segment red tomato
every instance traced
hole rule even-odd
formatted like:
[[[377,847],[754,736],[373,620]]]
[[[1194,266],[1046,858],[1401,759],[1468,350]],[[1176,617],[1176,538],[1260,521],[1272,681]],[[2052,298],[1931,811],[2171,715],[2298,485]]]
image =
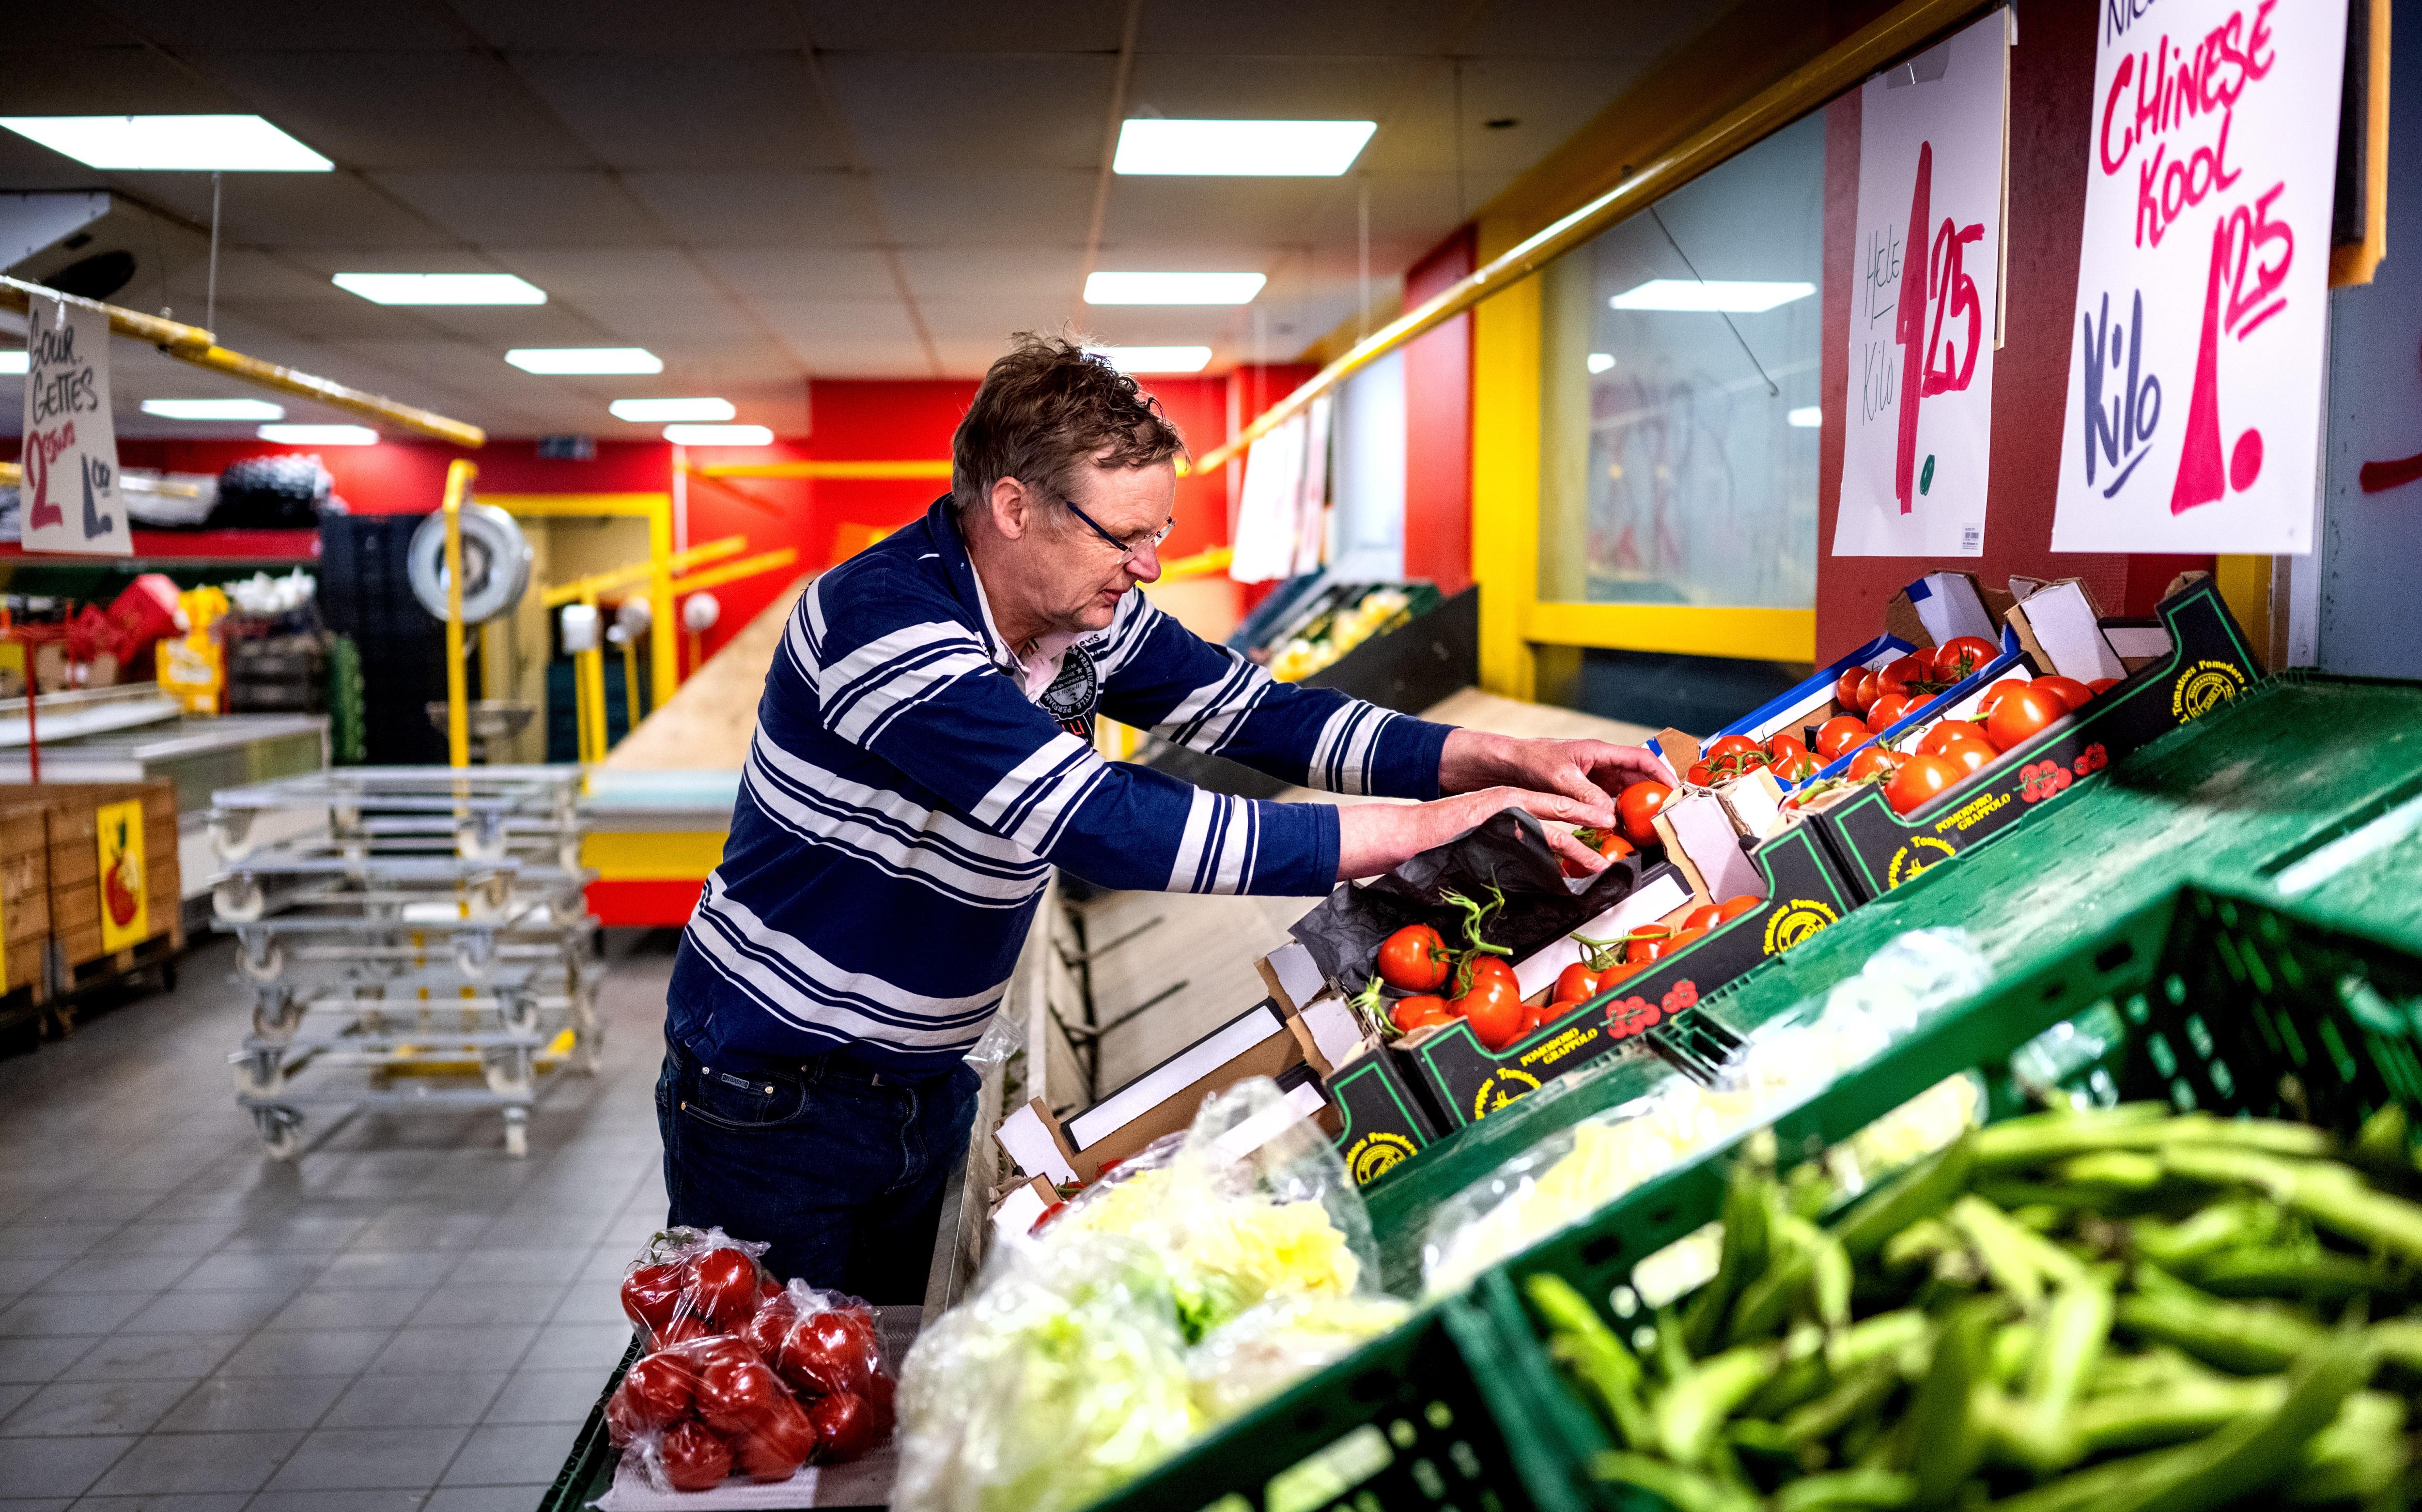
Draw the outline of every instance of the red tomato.
[[[778,1364],[783,1339],[798,1316],[796,1307],[786,1295],[778,1292],[764,1300],[739,1333],[769,1366]]]
[[[2067,707],[2054,696],[2037,691],[2031,685],[2015,688],[2005,694],[1996,703],[1986,723],[1987,737],[1998,750],[2008,751],[2068,714]]]
[[[1992,662],[2000,654],[1999,648],[1982,638],[1965,636],[1955,638],[1937,648],[1931,663],[1938,681],[1956,682],[1972,675]]]
[[[1997,704],[2000,698],[2010,690],[2029,685],[2023,680],[2006,678],[1992,684],[1978,700],[1976,706],[1976,717],[1980,718],[1990,715]]]
[[[1583,1001],[1596,995],[1599,989],[1600,972],[1591,969],[1587,963],[1578,961],[1568,965],[1560,972],[1551,994],[1551,1002],[1558,1004]]]
[[[758,1301],[758,1271],[754,1259],[742,1250],[719,1246],[698,1256],[692,1262],[692,1297],[702,1316],[720,1329],[738,1325],[751,1315]]]
[[[1516,971],[1504,957],[1489,954],[1482,954],[1474,958],[1471,967],[1470,984],[1476,984],[1485,980],[1495,978],[1510,983],[1516,982]]]
[[[2058,699],[2068,711],[2082,707],[2095,696],[2094,690],[2087,685],[2073,679],[2058,676],[2046,676],[2036,679],[2030,685],[2038,691]]]
[[[1431,994],[1400,999],[1391,1009],[1391,1019],[1400,1032],[1408,1033],[1424,1027],[1448,1022],[1450,1017],[1445,999]]]
[[[1985,740],[1987,734],[1982,727],[1966,720],[1948,719],[1940,721],[1928,730],[1918,744],[1917,753],[1930,755],[1941,754],[1944,746],[1957,739]]]
[[[1778,778],[1786,782],[1795,784],[1808,780],[1821,770],[1824,764],[1812,754],[1803,751],[1775,764],[1774,770]]]
[[[843,1462],[860,1457],[888,1437],[888,1411],[880,1411],[870,1405],[869,1397],[851,1391],[826,1396],[809,1409],[817,1435],[817,1459],[821,1462]]]
[[[1920,701],[1899,694],[1886,694],[1879,697],[1869,709],[1866,721],[1869,732],[1873,733],[1883,733],[1906,716]]]
[[[718,1360],[701,1368],[695,1392],[697,1412],[709,1427],[727,1435],[736,1435],[752,1429],[775,1412],[778,1404],[788,1399],[787,1390],[770,1368],[754,1357],[740,1362]]]
[[[625,1400],[629,1416],[646,1428],[664,1428],[690,1414],[699,1379],[688,1362],[677,1353],[660,1352],[642,1357],[630,1367],[617,1392]]]
[[[2119,685],[2121,679],[2104,678],[2090,681],[2087,685],[2090,691],[2098,696]]]
[[[1720,920],[1720,905],[1709,904],[1693,909],[1683,921],[1683,929],[1703,931],[1714,925]]]
[[[1686,922],[1686,926],[1676,932],[1664,942],[1659,956],[1660,960],[1667,958],[1706,936],[1706,928]]]
[[[1885,786],[1886,800],[1895,812],[1906,815],[1965,778],[1967,774],[1958,764],[1940,756],[1915,755],[1903,762]]]
[[[639,1267],[629,1273],[621,1285],[621,1298],[624,1312],[637,1327],[650,1333],[662,1333],[679,1313],[682,1295],[689,1281],[684,1267],[678,1263]]]
[[[1842,672],[1835,685],[1835,701],[1842,708],[1862,712],[1874,695],[1871,680],[1874,675],[1864,668],[1855,666]]]
[[[759,1482],[778,1482],[790,1479],[813,1454],[820,1441],[810,1414],[786,1394],[764,1421],[734,1441],[735,1458],[739,1472]]]
[[[1471,1024],[1475,1036],[1485,1047],[1492,1051],[1502,1049],[1520,1037],[1526,1009],[1509,973],[1503,977],[1475,977],[1470,991],[1452,1005]]]
[[[1581,827],[1573,831],[1573,838],[1585,847],[1592,849],[1611,862],[1623,857],[1635,854],[1634,847],[1615,830],[1602,830],[1593,827]],[[1579,864],[1568,860],[1559,860],[1564,874],[1570,878],[1596,874],[1584,872]]]
[[[1655,843],[1657,837],[1652,821],[1671,795],[1672,789],[1664,783],[1652,780],[1644,780],[1628,785],[1618,796],[1617,804],[1625,837],[1636,845],[1644,846]]]
[[[1816,738],[1816,753],[1827,762],[1831,762],[1867,739],[1874,733],[1862,718],[1845,715],[1829,719],[1818,729]]]
[[[694,1313],[685,1309],[667,1327],[649,1335],[649,1348],[661,1350],[712,1336],[713,1331],[707,1323]]]
[[[1576,1004],[1552,1000],[1549,1004],[1526,1007],[1522,1025],[1521,1033],[1526,1035],[1535,1031],[1563,1010]]]
[[[1444,984],[1453,967],[1439,932],[1427,924],[1411,924],[1397,930],[1383,942],[1378,953],[1377,971],[1384,981],[1405,992],[1425,992]]]
[[[650,1430],[651,1425],[637,1416],[637,1410],[624,1392],[619,1388],[606,1398],[603,1413],[608,1431],[610,1442],[618,1448],[625,1446],[641,1434]]]
[[[840,1313],[827,1312],[806,1316],[786,1343],[781,1374],[800,1389],[820,1394],[859,1390],[875,1366],[870,1341]]]
[[[1766,900],[1753,895],[1738,895],[1725,901],[1718,906],[1717,922],[1725,922],[1763,906]]]
[[[675,1490],[693,1492],[710,1489],[723,1483],[731,1470],[731,1454],[721,1441],[700,1423],[685,1420],[666,1430],[658,1445],[666,1478]]]
[[[1784,732],[1773,736],[1767,742],[1765,749],[1772,764],[1779,768],[1793,757],[1809,755],[1808,746],[1797,735]]]
[[[1925,753],[1951,761],[1961,767],[1964,773],[1974,773],[1999,757],[1999,751],[1985,738],[1963,736],[1945,743],[1936,750]]]
[[[1702,753],[1710,763],[1731,754],[1754,752],[1759,749],[1757,742],[1748,736],[1738,734],[1720,736]]]
[[[1852,781],[1864,781],[1882,774],[1888,774],[1909,760],[1908,754],[1878,745],[1864,748],[1854,757],[1848,769],[1848,776]]]
[[[1691,765],[1685,775],[1686,784],[1696,787],[1711,786],[1712,779],[1708,764],[1703,761]]]
[[[1917,654],[1910,654],[1898,658],[1886,666],[1878,675],[1878,695],[1907,694],[1913,685],[1930,680],[1932,673],[1929,658]],[[1871,706],[1869,712],[1871,724],[1874,711]]]

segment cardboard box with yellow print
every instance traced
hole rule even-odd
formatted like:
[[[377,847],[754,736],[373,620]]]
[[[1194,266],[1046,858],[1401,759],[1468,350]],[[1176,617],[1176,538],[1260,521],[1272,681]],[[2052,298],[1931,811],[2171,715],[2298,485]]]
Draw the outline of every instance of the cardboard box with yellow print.
[[[69,970],[163,936],[182,946],[175,789],[168,781],[134,784],[43,784],[48,805],[51,930],[59,944],[63,967]]]

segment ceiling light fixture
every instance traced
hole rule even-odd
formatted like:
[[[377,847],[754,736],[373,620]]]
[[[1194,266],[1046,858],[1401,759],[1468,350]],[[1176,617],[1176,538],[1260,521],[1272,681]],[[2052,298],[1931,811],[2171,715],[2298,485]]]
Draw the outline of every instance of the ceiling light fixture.
[[[258,115],[163,115],[149,116],[0,117],[0,126],[95,169],[185,171],[332,171],[333,163]]]
[[[374,303],[390,306],[467,306],[543,305],[548,301],[545,291],[511,274],[438,274],[338,273],[331,279],[337,286]]]
[[[642,347],[590,347],[586,348],[531,348],[508,350],[504,360],[520,370],[536,374],[653,374],[663,370],[663,361]]]
[[[1101,306],[1156,305],[1180,306],[1237,306],[1250,303],[1266,284],[1266,276],[1256,273],[1126,272],[1093,272],[1088,277],[1083,297],[1088,305]]]
[[[769,428],[760,425],[670,424],[664,427],[663,437],[673,445],[722,447],[760,447],[771,444],[774,438]]]
[[[1818,428],[1822,422],[1821,406],[1811,405],[1793,408],[1785,416],[1787,425],[1793,428]]]
[[[0,374],[24,375],[29,370],[29,354],[23,350],[10,351],[0,351]]]
[[[1113,162],[1113,172],[1122,175],[1339,176],[1349,168],[1376,127],[1369,120],[1166,119],[1140,118],[1124,120]]]
[[[1212,353],[1208,346],[1181,345],[1177,346],[1096,346],[1084,349],[1091,354],[1109,361],[1115,370],[1124,373],[1189,373],[1201,371],[1209,362]]]
[[[1593,375],[1606,372],[1616,366],[1616,360],[1612,354],[1595,352],[1587,354],[1586,361],[1587,370]]]
[[[1761,313],[1816,293],[1814,283],[1796,282],[1657,278],[1612,296],[1609,303],[1614,309],[1683,312]]]
[[[367,427],[339,424],[264,424],[256,432],[260,439],[280,444],[303,446],[369,446],[378,444],[380,438],[376,432]]]
[[[272,421],[283,419],[285,412],[283,406],[263,401],[249,399],[157,399],[142,401],[139,408],[145,414],[171,419],[187,420],[237,420]]]
[[[635,399],[615,401],[609,406],[609,411],[618,419],[639,422],[692,421],[728,421],[734,417],[737,410],[731,402],[722,398],[698,397],[694,398]]]

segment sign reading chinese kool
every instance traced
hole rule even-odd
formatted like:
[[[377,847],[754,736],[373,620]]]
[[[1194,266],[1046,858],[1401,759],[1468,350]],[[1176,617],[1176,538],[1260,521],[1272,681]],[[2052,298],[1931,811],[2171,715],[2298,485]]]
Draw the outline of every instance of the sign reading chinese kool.
[[[2301,555],[2311,549],[2324,370],[2325,296],[2346,7],[2304,0],[2109,0],[2096,8],[2100,38],[2088,183],[2052,550]]]
[[[100,308],[36,296],[29,301],[20,497],[25,550],[132,555],[131,536],[118,496],[108,370],[109,321]]]
[[[1975,557],[1982,552],[1990,466],[1993,356],[1997,340],[2005,193],[2009,13],[2002,10],[1863,87],[1856,270],[1850,283],[1849,372],[1841,504],[1832,550],[1838,556]]]

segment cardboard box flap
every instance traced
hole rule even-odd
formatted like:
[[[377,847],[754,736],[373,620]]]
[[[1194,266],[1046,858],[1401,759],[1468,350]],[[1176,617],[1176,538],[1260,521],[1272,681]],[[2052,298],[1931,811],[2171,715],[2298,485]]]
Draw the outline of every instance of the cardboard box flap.
[[[1289,1016],[1289,1027],[1296,1033],[1308,1063],[1326,1077],[1351,1059],[1362,1044],[1363,1029],[1355,1013],[1341,996],[1331,990],[1314,999],[1298,1015]]]
[[[1297,1014],[1319,996],[1327,984],[1308,948],[1298,941],[1291,940],[1256,962],[1257,969],[1271,996],[1285,1013]]]
[[[1061,1129],[1039,1099],[1031,1099],[1028,1105],[1012,1110],[996,1131],[996,1141],[1021,1172],[1061,1185],[1073,1185],[1077,1179],[1076,1157]]]
[[[1701,760],[1704,748],[1702,742],[1695,736],[1678,730],[1669,728],[1659,732],[1651,741],[1658,752],[1672,769],[1677,781],[1683,779],[1690,766]]]
[[[1771,770],[1758,769],[1719,785],[1715,791],[1738,832],[1753,840],[1765,840],[1784,827],[1788,822],[1780,807],[1784,787]]]
[[[2100,612],[2086,586],[2073,579],[2037,585],[2007,614],[2007,623],[2017,633],[2022,646],[2040,667],[2081,682],[2125,677],[2127,669],[2100,627]],[[2014,588],[2022,580],[2013,578]]]
[[[1085,1152],[1178,1093],[1274,1036],[1287,1033],[1283,1016],[1273,1002],[1265,1000],[1186,1047],[1066,1123],[1067,1131],[1077,1151]]]
[[[1763,896],[1763,879],[1742,847],[1741,839],[1722,801],[1710,794],[1668,803],[1658,816],[1659,829],[1667,836],[1668,854],[1681,865],[1693,883],[1693,892],[1701,903],[1717,903],[1746,892]]]

